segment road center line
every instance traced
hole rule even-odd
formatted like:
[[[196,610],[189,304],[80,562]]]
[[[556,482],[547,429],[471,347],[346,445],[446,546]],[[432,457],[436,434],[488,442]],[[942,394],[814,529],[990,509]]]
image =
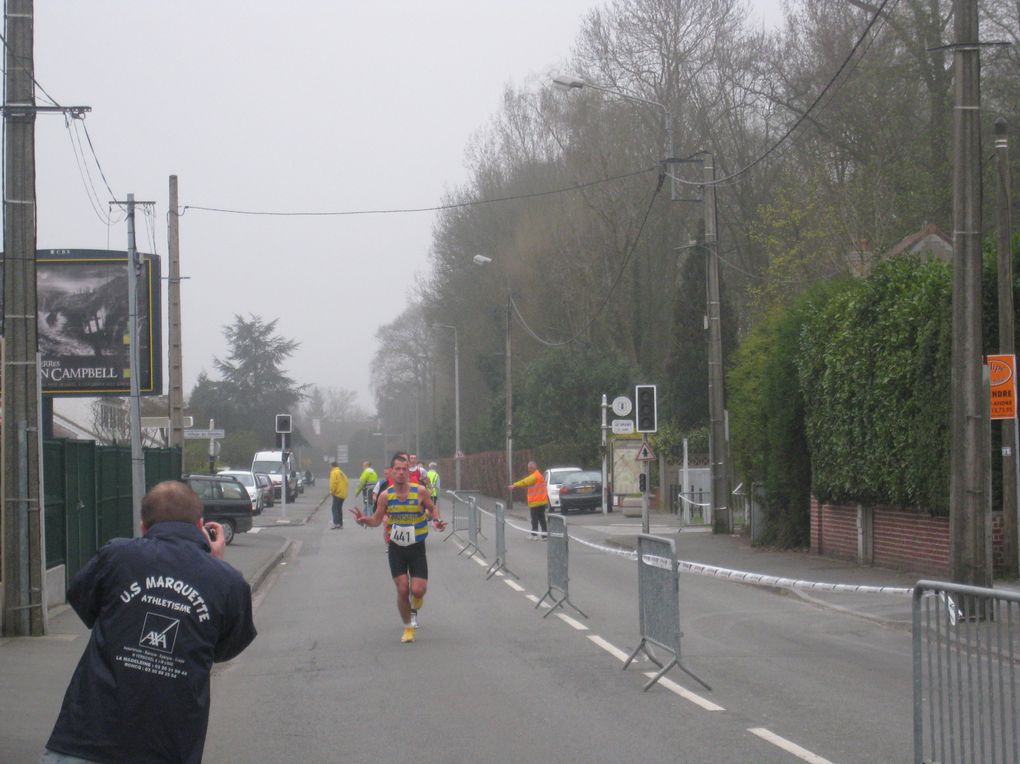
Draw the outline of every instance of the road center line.
[[[588,639],[624,663],[628,659],[629,655],[613,645],[604,639],[597,635],[588,635]]]
[[[472,557],[473,560],[480,566],[484,568],[488,568],[489,566],[485,560],[480,557]]]
[[[508,578],[504,579],[504,583],[511,588],[518,592],[523,592],[526,590],[521,586],[514,581]]]
[[[748,731],[810,764],[833,764],[830,760],[824,758],[772,732],[765,728],[760,727],[758,728],[749,728]]]
[[[666,677],[663,677],[659,680],[658,684],[671,691],[683,698],[709,711],[725,711],[723,707],[683,687]],[[657,672],[644,672],[646,677],[651,678],[655,677]]]
[[[581,631],[587,631],[588,627],[575,619],[562,613],[557,613],[558,617],[576,630]]]

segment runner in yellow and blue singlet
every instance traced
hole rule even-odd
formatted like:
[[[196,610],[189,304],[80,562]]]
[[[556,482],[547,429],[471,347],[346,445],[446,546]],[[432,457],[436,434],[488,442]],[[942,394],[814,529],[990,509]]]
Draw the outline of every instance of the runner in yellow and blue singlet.
[[[408,459],[399,453],[391,461],[391,477],[394,484],[379,494],[374,513],[370,516],[365,515],[356,508],[351,511],[359,524],[375,527],[385,521],[390,531],[388,553],[390,569],[397,591],[397,605],[404,627],[402,643],[414,642],[416,625],[416,610],[420,608],[427,589],[428,570],[425,544],[430,518],[438,531],[444,530],[447,524],[440,519],[438,510],[425,487],[408,481]]]

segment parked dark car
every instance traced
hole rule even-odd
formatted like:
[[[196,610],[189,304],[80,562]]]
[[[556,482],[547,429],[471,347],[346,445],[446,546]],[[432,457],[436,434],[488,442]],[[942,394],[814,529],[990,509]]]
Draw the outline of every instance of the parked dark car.
[[[194,474],[184,477],[187,483],[203,501],[203,519],[218,522],[223,526],[225,544],[231,544],[236,533],[248,532],[253,526],[254,509],[249,494],[243,485],[233,477]]]
[[[600,510],[602,501],[602,490],[601,473],[597,471],[581,471],[567,474],[563,479],[563,483],[559,487],[559,508],[561,513],[565,515],[574,510]]]

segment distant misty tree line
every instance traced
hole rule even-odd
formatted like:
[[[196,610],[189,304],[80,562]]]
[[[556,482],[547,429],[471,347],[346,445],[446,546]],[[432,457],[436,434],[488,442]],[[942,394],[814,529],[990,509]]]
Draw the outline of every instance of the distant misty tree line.
[[[219,378],[213,378],[203,370],[188,398],[188,412],[194,418],[196,427],[205,427],[212,418],[217,428],[226,429],[218,462],[235,467],[247,465],[256,451],[273,448],[276,441],[275,414],[291,413],[295,428],[290,443],[294,447],[316,446],[321,442],[318,433],[327,432],[341,423],[364,421],[369,415],[357,404],[355,392],[346,389],[298,383],[286,373],[286,362],[300,345],[297,341],[281,337],[276,331],[277,320],[267,321],[256,315],[245,316],[235,315],[233,323],[223,328],[228,350],[225,359],[214,358],[214,366]],[[208,441],[188,441],[185,458],[187,470],[204,470],[208,467]],[[320,466],[311,458],[304,466],[314,468]],[[329,450],[336,446],[332,439],[325,448]]]
[[[502,107],[467,147],[470,179],[450,195],[434,229],[428,291],[380,332],[372,376],[377,408],[395,429],[415,421],[431,454],[454,451],[453,332],[437,324],[458,327],[463,450],[499,450],[504,439],[504,353],[507,290],[520,312],[513,322],[514,442],[552,460],[594,462],[598,456],[599,399],[630,391],[636,382],[659,384],[661,448],[674,449],[685,434],[702,443],[708,418],[703,203],[670,200],[668,179],[656,194],[665,140],[663,110],[588,88],[561,93],[542,81],[505,89]],[[860,0],[793,0],[775,30],[762,30],[737,0],[614,0],[588,13],[565,70],[606,89],[665,105],[673,117],[675,156],[713,155],[717,177],[737,176],[717,186],[718,230],[722,273],[724,358],[730,366],[739,341],[819,284],[846,275],[855,261],[868,271],[895,243],[929,223],[951,232],[952,55],[938,47],[952,41],[951,3],[938,0],[903,0],[883,6]],[[1015,45],[982,50],[982,98],[987,147],[995,115],[1020,125],[1020,48]],[[1018,5],[995,0],[981,5],[983,38],[1018,42]],[[681,197],[699,199],[700,164],[673,165]],[[763,162],[758,161],[798,119],[799,129]],[[839,77],[834,77],[857,42],[857,51]],[[481,268],[472,261],[479,253],[492,261]],[[986,163],[990,189],[994,163]]]

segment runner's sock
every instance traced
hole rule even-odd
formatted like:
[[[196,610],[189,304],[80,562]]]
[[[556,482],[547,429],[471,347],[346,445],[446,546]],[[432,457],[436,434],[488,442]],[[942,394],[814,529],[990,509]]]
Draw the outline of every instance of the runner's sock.
[[[412,609],[417,610],[421,608],[423,604],[424,596],[416,596],[412,595],[410,600]]]

